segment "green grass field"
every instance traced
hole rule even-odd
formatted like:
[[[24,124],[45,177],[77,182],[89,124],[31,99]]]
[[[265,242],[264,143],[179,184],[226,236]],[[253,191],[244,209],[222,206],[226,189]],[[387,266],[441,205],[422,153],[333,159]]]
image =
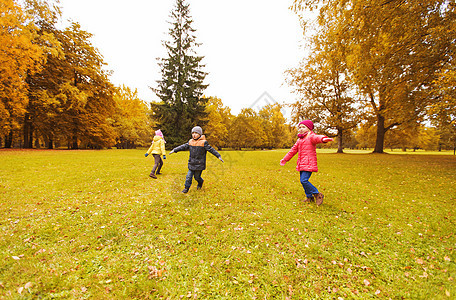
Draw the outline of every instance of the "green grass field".
[[[224,164],[208,153],[208,168],[203,174],[204,188],[197,192],[195,182],[188,194],[181,194],[187,169],[188,152],[169,155],[159,179],[155,180],[148,177],[154,159],[144,157],[144,150],[66,151],[14,151],[0,150],[0,299],[254,299],[454,299],[456,295],[456,226],[456,157],[451,155],[405,154],[333,154],[326,150],[318,154],[320,172],[313,174],[311,180],[326,196],[322,207],[301,202],[305,197],[299,181],[295,158],[282,168],[278,163],[287,150],[242,152],[222,151]]]

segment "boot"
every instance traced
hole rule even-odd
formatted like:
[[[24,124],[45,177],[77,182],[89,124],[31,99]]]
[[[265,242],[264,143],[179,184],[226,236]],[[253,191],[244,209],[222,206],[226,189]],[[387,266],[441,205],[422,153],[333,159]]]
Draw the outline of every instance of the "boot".
[[[150,173],[149,176],[150,177],[154,179],[157,179],[156,175],[154,173]]]
[[[319,194],[314,194],[315,200],[317,205],[320,206],[323,202],[324,195],[321,193],[317,193]]]
[[[310,202],[314,202],[315,200],[313,196],[311,197],[307,197],[304,201],[305,203]]]
[[[190,188],[185,187],[182,191],[182,193],[185,193],[183,194],[188,193],[189,189]]]

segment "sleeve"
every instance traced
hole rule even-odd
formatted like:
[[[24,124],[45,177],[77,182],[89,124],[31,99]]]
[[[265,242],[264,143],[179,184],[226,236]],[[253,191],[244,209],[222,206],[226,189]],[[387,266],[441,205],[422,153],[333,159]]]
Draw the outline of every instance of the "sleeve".
[[[180,151],[184,151],[189,149],[189,145],[190,144],[187,143],[183,144],[173,149],[173,152],[176,153]]]
[[[283,159],[284,161],[288,162],[298,151],[298,142],[296,142],[290,150],[285,156]]]
[[[161,139],[160,147],[161,149],[161,153],[162,155],[166,155],[165,144],[163,139]]]
[[[221,156],[214,148],[210,146],[208,142],[206,141],[204,144],[204,146],[205,150],[209,152],[218,158],[222,157]]]
[[[153,141],[150,147],[147,151],[146,153],[150,155],[151,151],[152,153],[153,145]]]
[[[323,140],[323,138],[328,137],[324,135],[313,135],[312,138],[312,143],[315,144],[324,143]]]

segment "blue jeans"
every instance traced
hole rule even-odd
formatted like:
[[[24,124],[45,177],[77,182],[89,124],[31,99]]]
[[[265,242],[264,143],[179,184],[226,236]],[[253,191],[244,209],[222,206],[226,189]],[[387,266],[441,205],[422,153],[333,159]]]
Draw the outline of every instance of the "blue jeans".
[[[309,180],[312,174],[312,172],[304,171],[300,171],[300,181],[305,191],[306,196],[310,198],[311,197],[315,194],[318,194],[319,192],[317,188],[309,182]]]
[[[189,169],[187,174],[185,184],[185,188],[189,189],[192,183],[192,178],[194,177],[196,181],[197,181],[199,185],[202,185],[204,181],[201,176],[203,170],[191,170]]]

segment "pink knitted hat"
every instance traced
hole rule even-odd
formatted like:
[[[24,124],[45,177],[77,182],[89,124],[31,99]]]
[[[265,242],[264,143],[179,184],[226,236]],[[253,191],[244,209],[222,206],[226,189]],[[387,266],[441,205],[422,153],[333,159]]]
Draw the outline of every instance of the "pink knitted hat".
[[[312,121],[308,120],[304,120],[300,122],[299,125],[303,124],[304,125],[311,130],[315,129],[314,128],[314,125]]]
[[[159,136],[163,138],[163,134],[160,129],[156,131],[155,130],[155,135]]]
[[[166,143],[165,138],[164,140],[164,136],[160,129],[156,131],[155,130],[155,135],[162,137],[165,143]]]

